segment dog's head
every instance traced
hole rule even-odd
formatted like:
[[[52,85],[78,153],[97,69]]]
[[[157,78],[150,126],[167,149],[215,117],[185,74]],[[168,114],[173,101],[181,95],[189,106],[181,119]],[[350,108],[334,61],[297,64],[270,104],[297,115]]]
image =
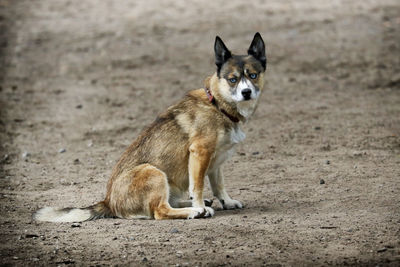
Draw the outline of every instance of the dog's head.
[[[214,46],[215,56],[215,62],[217,66],[218,88],[220,94],[226,102],[235,103],[239,106],[253,106],[252,102],[256,103],[264,84],[264,80],[263,78],[267,63],[264,42],[260,34],[257,32],[254,37],[248,50],[248,55],[234,55],[230,52],[221,39],[217,35]]]

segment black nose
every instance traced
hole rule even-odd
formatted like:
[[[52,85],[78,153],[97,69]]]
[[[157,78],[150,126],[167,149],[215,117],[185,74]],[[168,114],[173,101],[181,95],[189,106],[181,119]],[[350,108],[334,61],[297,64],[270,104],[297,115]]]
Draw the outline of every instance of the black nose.
[[[243,89],[242,92],[241,92],[245,100],[249,100],[251,97],[251,93],[252,93],[251,89],[245,88],[247,89]]]

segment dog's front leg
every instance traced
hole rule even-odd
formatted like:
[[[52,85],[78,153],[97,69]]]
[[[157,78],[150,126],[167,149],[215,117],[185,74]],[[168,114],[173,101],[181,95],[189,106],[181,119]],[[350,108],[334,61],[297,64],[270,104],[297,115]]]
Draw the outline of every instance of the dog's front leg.
[[[240,201],[232,199],[228,194],[225,189],[224,184],[224,180],[221,168],[219,168],[214,171],[210,172],[208,175],[212,190],[215,197],[217,197],[221,204],[224,209],[230,209],[243,208],[243,204]]]
[[[211,146],[207,143],[203,141],[195,141],[190,145],[189,149],[190,153],[189,158],[189,164],[188,168],[189,174],[189,192],[192,199],[192,203],[193,207],[199,207],[204,208],[206,212],[205,216],[213,216],[214,211],[211,207],[206,207],[203,198],[204,182],[206,173],[210,163],[211,156],[213,152],[210,149]]]

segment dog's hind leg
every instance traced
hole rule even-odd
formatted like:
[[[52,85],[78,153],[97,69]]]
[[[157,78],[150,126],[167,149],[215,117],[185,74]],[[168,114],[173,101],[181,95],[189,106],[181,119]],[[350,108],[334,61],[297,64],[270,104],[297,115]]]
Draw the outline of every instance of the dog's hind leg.
[[[118,217],[129,218],[136,218],[139,214],[157,219],[189,219],[205,217],[206,212],[204,208],[172,208],[168,202],[169,196],[169,187],[166,174],[157,168],[149,164],[143,164],[136,167],[130,171],[121,175],[113,184],[114,194],[111,195],[110,202]]]

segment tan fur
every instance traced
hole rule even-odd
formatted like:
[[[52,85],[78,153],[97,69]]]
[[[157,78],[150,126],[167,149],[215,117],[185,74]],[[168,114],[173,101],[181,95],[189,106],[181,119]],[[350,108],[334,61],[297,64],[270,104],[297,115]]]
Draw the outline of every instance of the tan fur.
[[[230,85],[226,78],[220,77],[216,73],[205,80],[205,86],[212,93],[215,103],[210,102],[203,88],[191,91],[178,103],[168,108],[165,112],[161,113],[153,123],[143,131],[124,153],[114,168],[107,186],[107,192],[105,200],[80,212],[74,209],[72,214],[70,210],[55,210],[47,209],[35,217],[44,220],[49,219],[56,221],[59,214],[73,221],[74,214],[80,214],[75,219],[106,217],[135,218],[140,217],[160,219],[182,219],[212,216],[214,210],[204,205],[203,194],[205,177],[209,176],[214,195],[218,198],[224,208],[239,208],[243,206],[239,201],[231,199],[225,190],[223,177],[220,166],[230,155],[235,144],[243,140],[245,135],[240,128],[241,123],[248,119],[247,113],[253,113],[257,105],[258,98],[237,103],[230,99]],[[248,73],[257,71],[259,75],[254,83],[261,92],[263,85],[263,72],[254,58],[249,56],[243,57],[242,70],[237,66],[233,60],[227,61],[222,70],[223,76],[242,75],[247,77]],[[188,191],[193,198],[192,204],[185,199]],[[241,122],[236,122],[231,118],[237,118]]]

